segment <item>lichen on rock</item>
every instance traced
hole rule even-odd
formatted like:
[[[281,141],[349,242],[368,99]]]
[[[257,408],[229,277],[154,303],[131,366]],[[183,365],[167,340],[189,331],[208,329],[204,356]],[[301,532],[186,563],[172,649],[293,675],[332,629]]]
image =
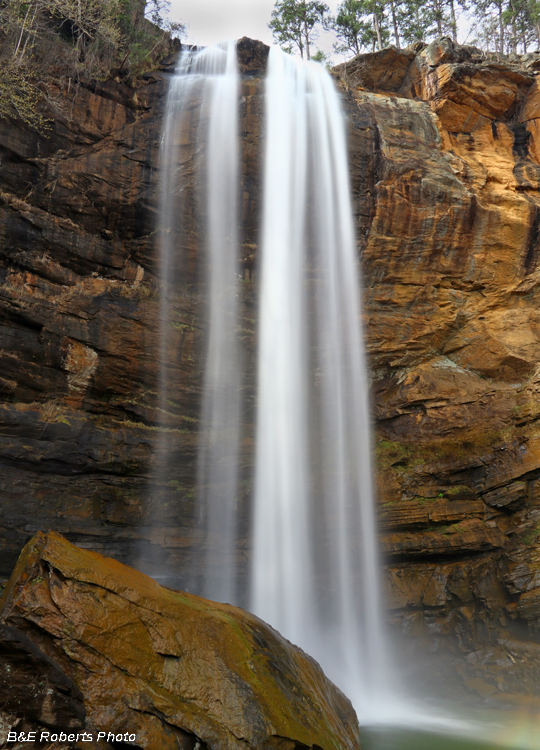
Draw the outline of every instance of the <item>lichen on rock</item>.
[[[193,748],[199,743],[214,750],[319,748],[323,750],[359,750],[358,727],[355,713],[348,699],[326,678],[317,663],[259,619],[243,610],[163,587],[150,578],[111,559],[73,545],[55,532],[35,535],[23,551],[1,601],[0,623],[17,629],[59,665],[83,696],[88,721],[104,732],[135,733],[140,747]]]

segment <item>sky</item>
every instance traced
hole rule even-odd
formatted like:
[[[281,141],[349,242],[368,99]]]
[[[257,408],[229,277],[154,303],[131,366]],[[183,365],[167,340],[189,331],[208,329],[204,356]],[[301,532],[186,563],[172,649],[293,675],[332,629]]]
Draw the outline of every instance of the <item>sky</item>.
[[[229,39],[237,39],[245,36],[263,41],[268,44],[272,44],[272,35],[267,26],[270,20],[275,0],[171,0],[171,11],[169,16],[171,20],[186,23],[188,27],[188,35],[183,41],[194,44],[207,45]],[[320,39],[315,44],[326,52],[331,52],[334,36],[328,32],[321,32]],[[326,0],[333,14],[340,0]]]
[[[171,0],[170,19],[187,24],[187,37],[182,40],[187,43],[205,46],[230,39],[238,39],[244,36],[260,40],[268,44],[272,43],[272,35],[268,27],[275,0]],[[328,54],[335,64],[351,57],[351,55],[339,55],[332,51],[332,46],[336,39],[332,32],[321,31],[315,47]],[[458,19],[459,42],[466,43],[468,20],[463,16]],[[332,14],[336,13],[340,0],[325,0]]]

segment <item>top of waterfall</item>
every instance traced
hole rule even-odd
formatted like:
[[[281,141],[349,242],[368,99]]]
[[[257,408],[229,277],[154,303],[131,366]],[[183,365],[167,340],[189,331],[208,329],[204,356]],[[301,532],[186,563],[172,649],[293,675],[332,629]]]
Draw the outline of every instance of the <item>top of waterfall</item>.
[[[198,49],[192,48],[182,52],[177,65],[176,72],[177,75],[202,75],[206,76],[223,75],[233,72],[236,68],[236,41],[228,41],[208,47]]]

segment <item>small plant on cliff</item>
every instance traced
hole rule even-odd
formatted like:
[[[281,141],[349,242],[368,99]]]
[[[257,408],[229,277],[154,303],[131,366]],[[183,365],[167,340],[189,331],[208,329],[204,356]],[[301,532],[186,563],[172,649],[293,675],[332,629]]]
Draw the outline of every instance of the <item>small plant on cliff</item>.
[[[43,104],[48,95],[49,84],[53,81],[55,91],[64,81],[68,88],[74,82],[87,83],[94,79],[104,80],[110,77],[135,75],[154,65],[158,58],[168,53],[171,36],[183,33],[183,25],[168,22],[165,17],[170,0],[45,0],[0,0],[0,117],[14,117],[43,133],[47,127],[47,119],[43,114]]]
[[[13,117],[17,118],[39,132],[44,134],[50,127],[50,120],[41,113],[39,104],[43,96],[43,92],[37,86],[28,71],[10,62],[0,62],[0,118],[6,118]]]

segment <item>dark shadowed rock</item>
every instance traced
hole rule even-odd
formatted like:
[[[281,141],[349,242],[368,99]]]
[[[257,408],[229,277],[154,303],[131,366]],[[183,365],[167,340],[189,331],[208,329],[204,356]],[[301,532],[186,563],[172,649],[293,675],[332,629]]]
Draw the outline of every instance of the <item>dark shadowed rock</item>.
[[[239,69],[242,74],[252,73],[265,74],[269,51],[269,46],[259,41],[251,39],[247,37],[243,37],[237,41],[237,48]]]
[[[82,693],[53,660],[47,656],[26,636],[16,628],[0,624],[0,691],[2,711],[47,727],[65,730],[79,729],[85,726],[86,713]]]

